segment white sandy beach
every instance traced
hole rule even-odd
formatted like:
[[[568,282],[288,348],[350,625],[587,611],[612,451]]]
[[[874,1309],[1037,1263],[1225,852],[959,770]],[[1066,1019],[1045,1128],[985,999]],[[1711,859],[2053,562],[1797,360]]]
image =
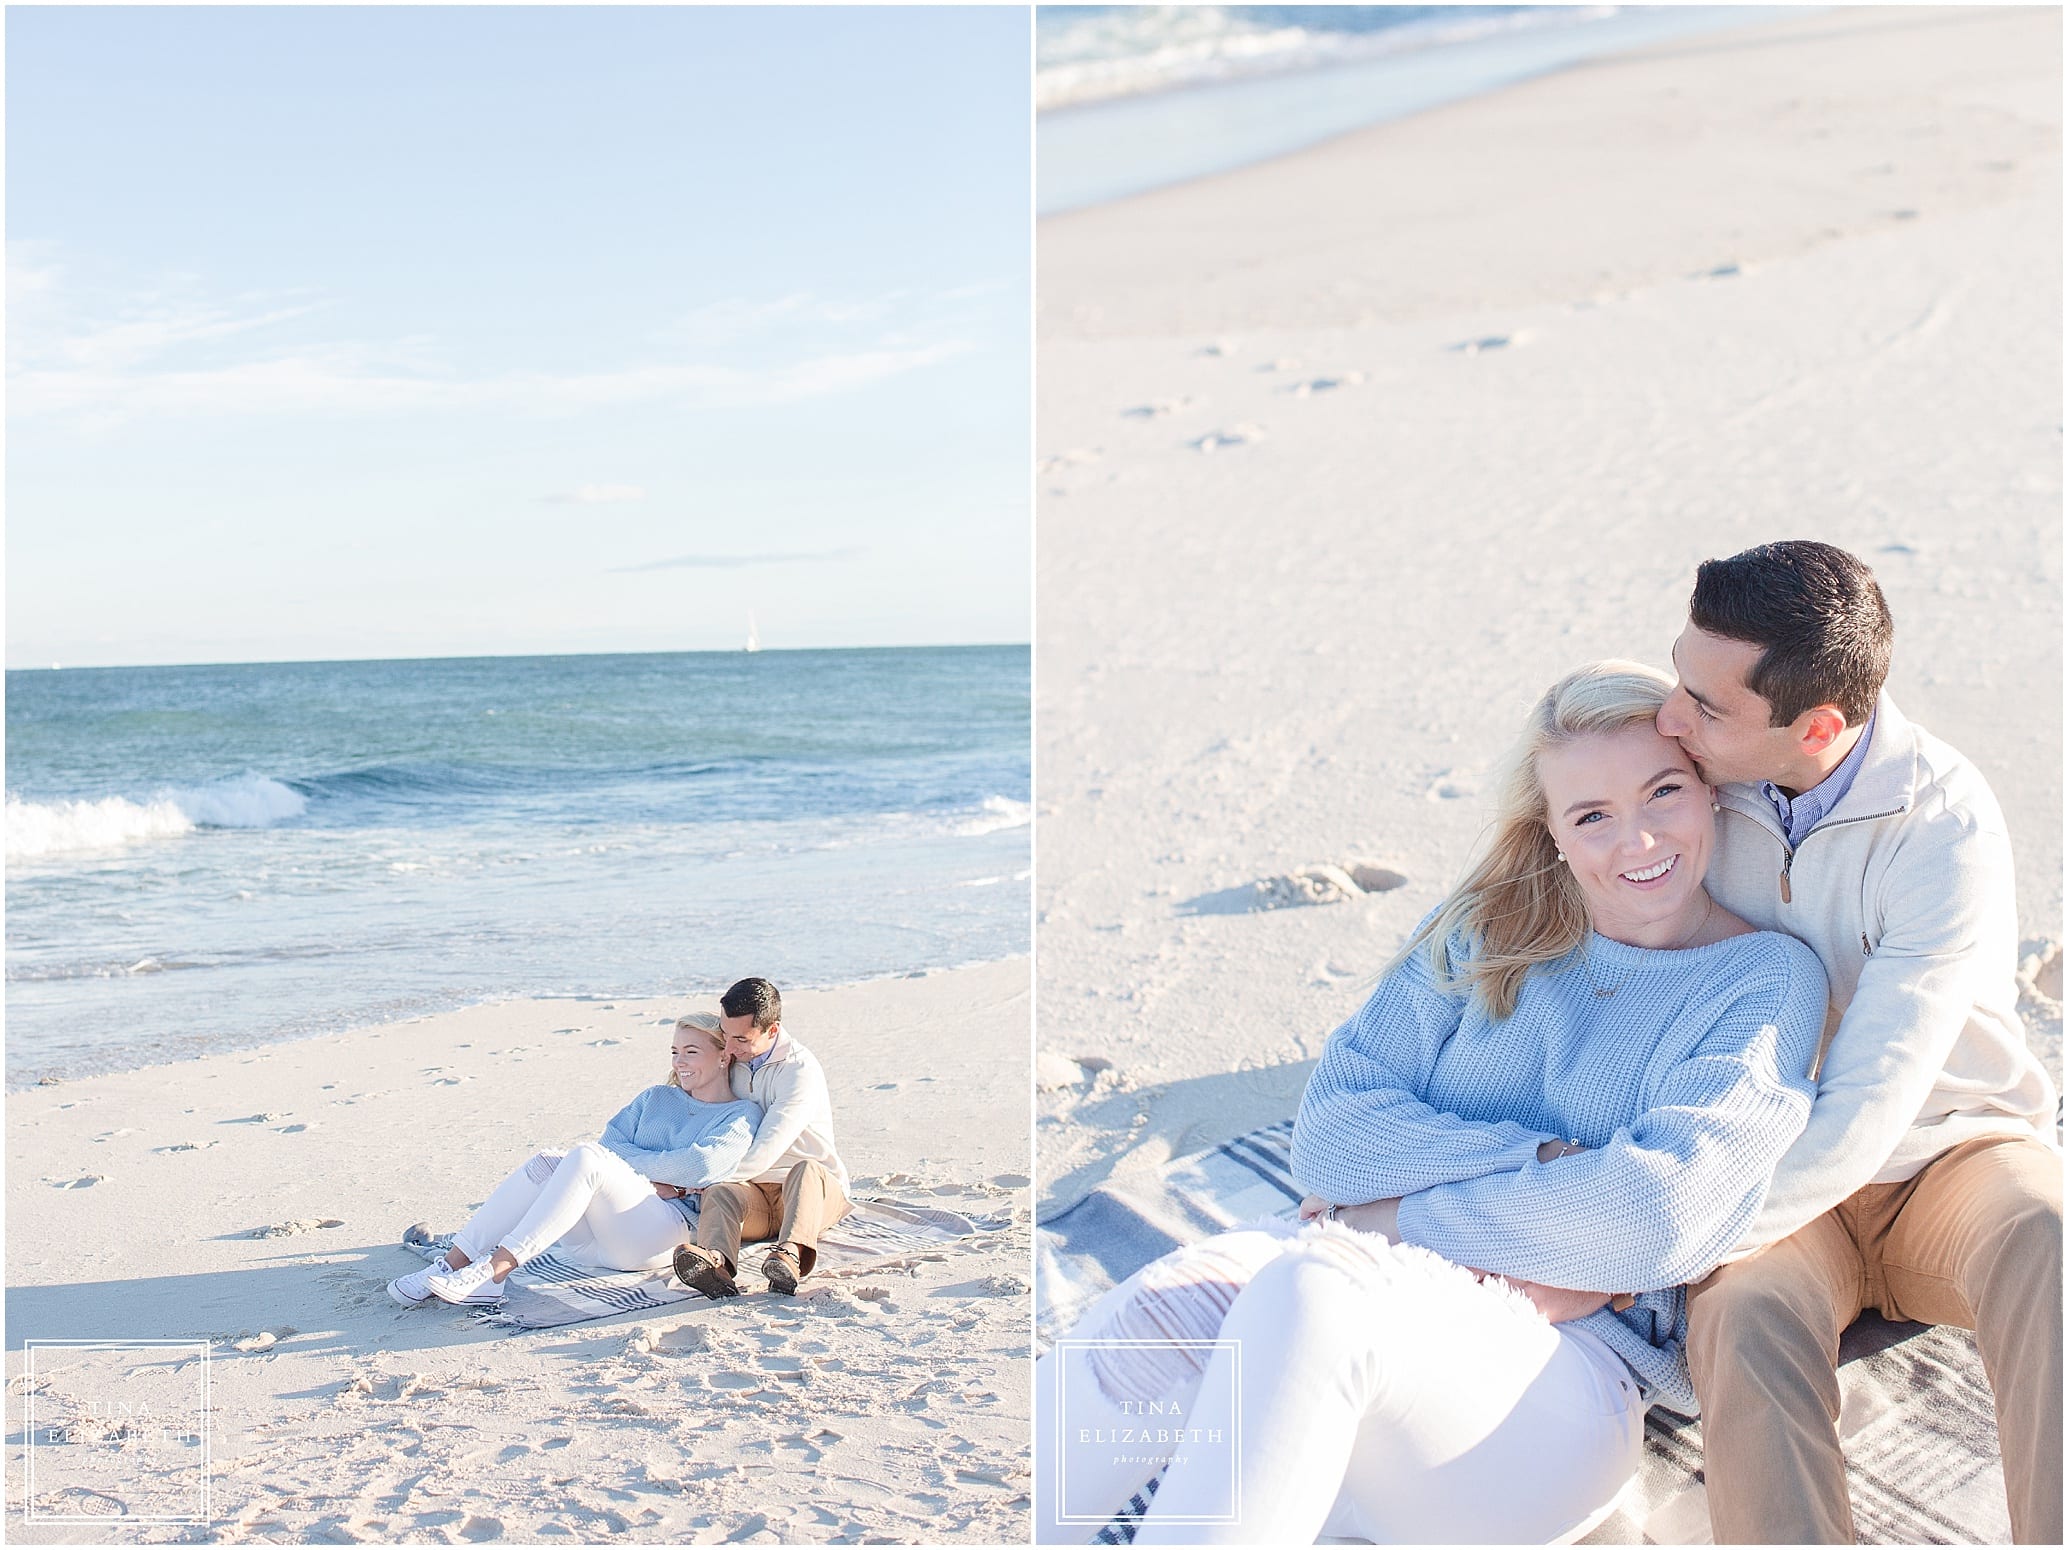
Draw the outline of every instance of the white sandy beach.
[[[1098,1185],[1292,1114],[1311,1063],[1411,926],[1457,877],[1485,818],[1482,783],[1535,694],[1568,667],[1609,655],[1666,663],[1698,562],[1776,538],[1813,537],[1849,547],[1874,565],[1896,616],[1895,700],[1981,764],[2006,809],[2017,846],[2029,1033],[2059,1079],[2061,894],[2060,19],[2057,10],[1833,10],[1600,61],[1253,167],[1043,221],[1038,232],[1038,1162],[1041,1212],[1057,1211]],[[1267,910],[1259,882],[1362,861],[1405,875],[1391,891]]]
[[[233,1542],[1001,1542],[1025,1538],[1028,1395],[1027,959],[787,996],[785,1024],[823,1060],[833,1086],[837,1134],[859,1194],[946,1207],[993,1224],[961,1247],[918,1262],[809,1281],[794,1301],[755,1291],[743,1299],[535,1332],[496,1333],[445,1307],[398,1308],[383,1283],[420,1263],[397,1240],[417,1220],[449,1231],[529,1149],[591,1137],[630,1095],[662,1076],[677,999],[515,1001],[353,1033],[30,1089],[7,1097],[7,1316],[10,1498],[23,1501],[23,1339],[211,1338],[213,1528],[8,1525],[19,1542],[168,1541],[201,1537]],[[150,1461],[105,1440],[85,1472],[105,1480],[94,1512],[149,1495]]]

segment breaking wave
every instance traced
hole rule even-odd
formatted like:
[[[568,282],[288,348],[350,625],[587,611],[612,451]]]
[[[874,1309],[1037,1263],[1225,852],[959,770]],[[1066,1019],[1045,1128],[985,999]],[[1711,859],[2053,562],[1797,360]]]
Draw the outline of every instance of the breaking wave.
[[[5,852],[9,860],[35,859],[70,853],[108,851],[178,837],[203,828],[262,829],[301,816],[308,803],[300,793],[269,777],[249,774],[196,787],[163,789],[136,801],[122,796],[36,803],[9,794],[5,804]]]

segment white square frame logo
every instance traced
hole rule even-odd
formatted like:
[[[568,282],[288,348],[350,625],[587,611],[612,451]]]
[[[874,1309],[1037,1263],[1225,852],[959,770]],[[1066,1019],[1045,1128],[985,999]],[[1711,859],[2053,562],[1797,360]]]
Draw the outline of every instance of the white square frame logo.
[[[208,1524],[213,1521],[211,1513],[210,1342],[203,1340],[166,1339],[24,1339],[24,1438],[25,1476],[22,1506],[24,1522],[36,1524]],[[37,1507],[36,1468],[36,1441],[40,1425],[37,1413],[36,1361],[38,1352],[101,1352],[144,1353],[161,1359],[185,1354],[199,1357],[197,1410],[201,1448],[198,1481],[199,1511],[192,1513],[125,1512],[112,1514],[38,1512]]]
[[[1227,1442],[1229,1510],[1225,1513],[1164,1516],[1159,1521],[1169,1525],[1196,1526],[1237,1526],[1241,1521],[1239,1470],[1241,1448],[1240,1425],[1242,1385],[1240,1340],[1223,1339],[1179,1339],[1065,1338],[1054,1342],[1056,1383],[1056,1479],[1055,1518],[1058,1525],[1103,1527],[1112,1515],[1072,1513],[1064,1509],[1068,1499],[1067,1472],[1070,1453],[1065,1374],[1071,1354],[1100,1350],[1180,1350],[1200,1352],[1203,1369],[1218,1351],[1229,1355],[1230,1411],[1235,1433]]]

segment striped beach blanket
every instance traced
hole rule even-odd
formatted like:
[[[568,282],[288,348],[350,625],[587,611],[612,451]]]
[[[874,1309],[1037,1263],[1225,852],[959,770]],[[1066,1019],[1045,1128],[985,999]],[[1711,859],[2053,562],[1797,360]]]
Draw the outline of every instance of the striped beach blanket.
[[[576,1264],[548,1251],[510,1273],[501,1306],[473,1310],[478,1322],[524,1329],[548,1328],[620,1315],[656,1311],[690,1300],[702,1301],[702,1295],[677,1281],[670,1270],[616,1272]],[[954,1248],[962,1240],[1005,1229],[1005,1223],[931,1207],[880,1200],[857,1201],[848,1215],[822,1237],[811,1282],[924,1258]],[[453,1238],[412,1227],[403,1243],[427,1259],[442,1257]],[[759,1262],[751,1245],[743,1253],[740,1278],[744,1288],[760,1287]]]
[[[1869,1314],[1847,1331],[1841,1348],[1842,1434],[1859,1539],[1864,1543],[1947,1544],[2009,1542],[2009,1527],[1991,1397],[1971,1336],[1958,1329],[1886,1322]],[[1092,1300],[1138,1268],[1183,1243],[1269,1216],[1292,1214],[1301,1195],[1290,1174],[1291,1121],[1283,1121],[1169,1165],[1153,1175],[1103,1187],[1041,1223],[1036,1248],[1037,1337],[1043,1348],[1068,1331]],[[1699,1422],[1655,1406],[1648,1415],[1643,1465],[1614,1512],[1588,1534],[1583,1543],[1692,1545],[1712,1542],[1702,1476]],[[1101,1544],[1128,1544],[1154,1490],[1153,1484],[1097,1536]]]

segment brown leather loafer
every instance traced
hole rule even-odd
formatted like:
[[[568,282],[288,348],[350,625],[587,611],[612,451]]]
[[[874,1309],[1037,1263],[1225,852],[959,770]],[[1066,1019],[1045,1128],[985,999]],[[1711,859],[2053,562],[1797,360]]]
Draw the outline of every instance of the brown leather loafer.
[[[682,1283],[712,1299],[739,1296],[741,1291],[719,1258],[693,1243],[685,1243],[677,1248],[673,1257],[673,1271]]]
[[[802,1275],[801,1267],[793,1249],[779,1245],[768,1254],[763,1267],[771,1292],[786,1295],[794,1295]]]

